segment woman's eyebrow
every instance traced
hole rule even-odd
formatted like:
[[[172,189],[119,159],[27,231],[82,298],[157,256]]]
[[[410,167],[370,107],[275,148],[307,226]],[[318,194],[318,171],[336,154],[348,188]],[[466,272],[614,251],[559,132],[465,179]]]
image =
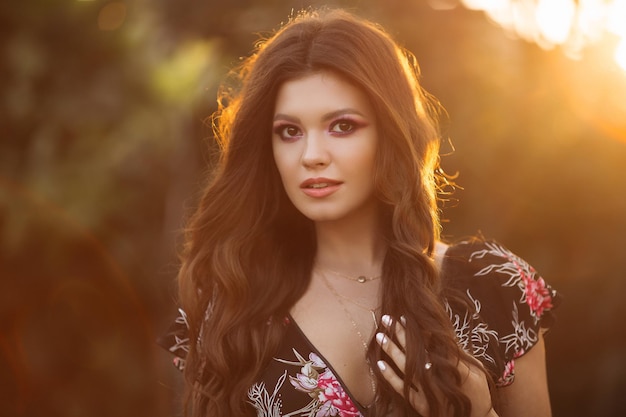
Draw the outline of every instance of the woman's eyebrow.
[[[341,109],[325,114],[322,118],[323,121],[328,121],[343,115],[350,114],[355,114],[362,117],[366,118],[366,116],[361,112],[353,108],[343,108],[345,109]]]
[[[284,114],[280,113],[277,113],[274,117],[273,121],[282,120],[288,121],[296,124],[300,123],[300,119],[299,118]]]
[[[365,118],[367,117],[361,112],[353,108],[344,108],[327,113],[322,116],[322,121],[328,121],[337,117],[348,114],[355,114]],[[296,117],[280,113],[277,113],[274,117],[273,121],[282,120],[288,121],[294,123],[300,123],[300,119]]]

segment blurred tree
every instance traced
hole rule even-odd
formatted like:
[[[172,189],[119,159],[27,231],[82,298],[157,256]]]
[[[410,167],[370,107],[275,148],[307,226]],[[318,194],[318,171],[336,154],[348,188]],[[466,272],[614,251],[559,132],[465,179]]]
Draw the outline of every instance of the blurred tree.
[[[150,26],[150,9],[122,2],[39,0],[0,5],[2,80],[0,163],[0,276],[8,291],[3,292],[0,317],[2,376],[10,388],[2,393],[2,410],[10,415],[75,415],[106,416],[168,415],[167,397],[158,396],[162,365],[153,359],[155,329],[164,299],[169,300],[167,281],[172,279],[172,271],[163,270],[174,257],[173,228],[163,231],[166,214],[177,210],[167,198],[184,186],[180,167],[194,167],[199,156],[186,144],[194,134],[188,132],[189,104],[198,97],[197,89],[207,77],[206,60],[198,60],[199,49],[209,50],[206,44],[173,49],[162,46],[159,32]],[[183,65],[194,57],[196,69]],[[182,210],[172,215],[181,220]]]

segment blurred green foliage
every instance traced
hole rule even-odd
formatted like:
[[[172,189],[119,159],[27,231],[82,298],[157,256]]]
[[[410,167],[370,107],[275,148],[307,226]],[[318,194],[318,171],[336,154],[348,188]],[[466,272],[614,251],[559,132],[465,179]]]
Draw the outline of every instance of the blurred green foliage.
[[[247,55],[258,35],[267,33],[296,10],[317,2],[279,0],[265,1],[160,0],[112,1],[33,0],[0,3],[0,278],[3,285],[0,302],[0,416],[178,416],[181,377],[153,342],[174,315],[177,236],[185,214],[192,205],[215,152],[205,120],[213,110],[218,83],[241,56]],[[590,49],[581,61],[569,61],[557,50],[548,52],[506,36],[479,14],[458,7],[437,11],[421,0],[363,0],[324,2],[344,6],[380,22],[420,59],[425,87],[442,101],[449,114],[443,129],[457,149],[445,148],[444,166],[448,172],[460,172],[457,203],[445,205],[446,237],[460,237],[479,232],[498,239],[534,264],[565,297],[558,323],[548,338],[549,374],[555,416],[602,416],[625,415],[626,359],[625,305],[621,299],[626,290],[626,174],[626,75],[613,64],[607,48]]]

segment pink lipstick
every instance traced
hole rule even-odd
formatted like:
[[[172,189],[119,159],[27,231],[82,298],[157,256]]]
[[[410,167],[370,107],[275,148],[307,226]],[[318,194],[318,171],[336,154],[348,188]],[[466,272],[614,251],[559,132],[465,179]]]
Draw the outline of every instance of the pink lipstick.
[[[338,181],[320,177],[321,178],[311,178],[304,181],[300,184],[300,187],[305,194],[311,197],[318,198],[322,198],[330,195],[337,191],[342,183]]]

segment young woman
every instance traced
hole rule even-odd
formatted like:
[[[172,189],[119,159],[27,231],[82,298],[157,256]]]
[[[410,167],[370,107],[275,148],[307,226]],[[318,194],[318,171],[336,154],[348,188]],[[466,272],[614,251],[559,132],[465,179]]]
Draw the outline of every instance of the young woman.
[[[438,171],[438,132],[435,119],[436,105],[419,86],[414,58],[396,45],[380,27],[339,10],[298,15],[262,45],[240,68],[240,89],[226,97],[214,120],[222,152],[218,166],[189,225],[179,278],[182,315],[162,343],[178,356],[186,376],[190,416],[499,416],[550,416],[542,332],[547,328],[556,293],[522,260],[495,242],[470,241],[448,246],[438,240],[440,228],[436,199],[443,178]]]

